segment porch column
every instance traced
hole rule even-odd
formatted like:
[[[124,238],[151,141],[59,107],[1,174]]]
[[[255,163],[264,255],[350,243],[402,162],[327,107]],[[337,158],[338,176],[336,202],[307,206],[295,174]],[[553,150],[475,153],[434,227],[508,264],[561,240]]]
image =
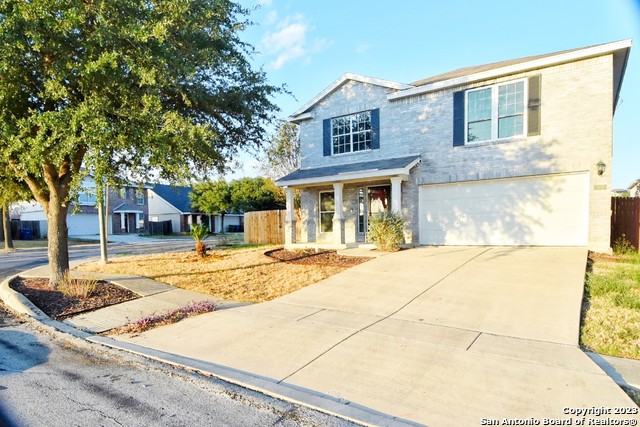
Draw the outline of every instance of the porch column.
[[[334,210],[333,223],[334,243],[341,244],[345,244],[344,216],[343,215],[343,183],[333,183],[334,191]]]
[[[402,177],[390,177],[391,185],[391,211],[397,213],[401,213],[401,189]]]
[[[286,205],[285,228],[285,245],[290,245],[296,243],[296,225],[294,199],[294,189],[291,187],[285,187],[286,197]]]
[[[120,213],[121,221],[121,233],[125,233],[127,232],[126,227],[125,215],[127,215],[123,212]]]

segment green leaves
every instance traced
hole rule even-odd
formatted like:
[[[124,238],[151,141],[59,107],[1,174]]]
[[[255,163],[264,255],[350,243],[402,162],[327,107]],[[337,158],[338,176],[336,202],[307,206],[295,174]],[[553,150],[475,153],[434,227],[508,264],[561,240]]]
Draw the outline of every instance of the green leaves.
[[[224,181],[210,182],[205,182],[195,185],[190,195],[193,208],[208,214],[222,214],[232,212],[244,212],[277,209],[282,209],[285,205],[285,197],[282,191],[268,178],[256,177],[258,178],[244,178],[228,183]]]
[[[33,174],[38,174],[43,163],[71,161],[82,146],[92,155],[85,159],[85,168],[107,171],[114,177],[145,176],[153,170],[161,169],[163,177],[175,179],[206,173],[211,169],[223,169],[228,158],[246,145],[258,145],[265,135],[265,126],[278,110],[269,98],[282,89],[268,85],[264,72],[252,70],[247,58],[253,49],[241,41],[239,31],[246,26],[244,9],[227,0],[156,1],[118,0],[84,2],[77,0],[40,0],[31,2],[5,1],[0,6],[0,146],[7,155],[21,162],[30,159],[24,166]]]

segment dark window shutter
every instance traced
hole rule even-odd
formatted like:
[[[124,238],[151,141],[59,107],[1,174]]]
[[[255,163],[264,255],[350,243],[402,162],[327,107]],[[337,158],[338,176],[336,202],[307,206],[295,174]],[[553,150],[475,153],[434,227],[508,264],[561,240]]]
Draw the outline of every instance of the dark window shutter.
[[[332,151],[331,148],[331,123],[330,119],[324,119],[323,122],[323,156],[330,156]]]
[[[371,149],[380,149],[380,113],[379,109],[374,109],[370,111],[371,117]]]
[[[528,136],[532,136],[539,135],[541,131],[541,75],[536,75],[528,78]]]
[[[463,91],[453,92],[453,146],[463,146],[465,143],[464,139],[465,129],[465,92]]]

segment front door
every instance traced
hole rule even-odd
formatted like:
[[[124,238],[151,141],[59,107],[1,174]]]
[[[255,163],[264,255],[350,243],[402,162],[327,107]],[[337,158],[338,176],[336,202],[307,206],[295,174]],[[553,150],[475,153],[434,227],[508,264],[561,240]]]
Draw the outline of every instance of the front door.
[[[365,242],[368,240],[367,236],[369,220],[370,216],[389,211],[391,200],[391,186],[387,185],[383,186],[361,187],[357,189],[358,205],[357,232],[357,242]]]

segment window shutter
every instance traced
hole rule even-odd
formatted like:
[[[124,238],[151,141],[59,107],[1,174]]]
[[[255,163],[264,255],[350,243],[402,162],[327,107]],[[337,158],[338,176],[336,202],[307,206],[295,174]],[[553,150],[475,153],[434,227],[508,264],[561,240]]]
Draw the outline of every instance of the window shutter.
[[[379,109],[374,109],[370,111],[371,117],[371,149],[380,149],[380,115]]]
[[[323,156],[331,156],[331,124],[330,119],[324,119],[323,122]]]
[[[453,92],[453,146],[463,146],[465,142],[464,140],[465,128],[464,130],[465,122],[465,92],[463,91]]]
[[[540,135],[541,129],[541,75],[536,75],[528,78],[528,136]]]

